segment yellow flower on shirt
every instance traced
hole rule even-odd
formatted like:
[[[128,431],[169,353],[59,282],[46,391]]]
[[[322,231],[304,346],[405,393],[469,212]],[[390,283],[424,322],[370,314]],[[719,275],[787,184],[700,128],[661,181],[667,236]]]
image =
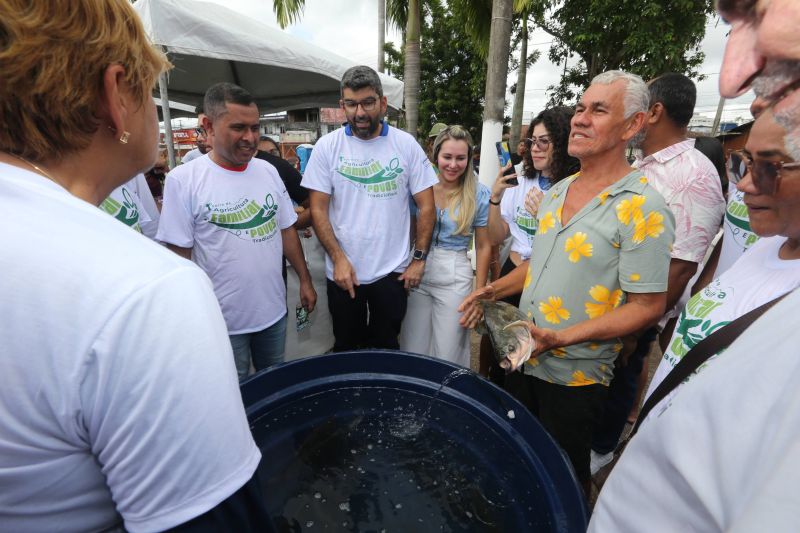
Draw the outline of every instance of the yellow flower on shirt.
[[[641,176],[643,177],[639,178],[640,183],[645,184],[649,183],[648,182],[647,178],[645,176]]]
[[[539,303],[539,311],[545,316],[545,320],[554,324],[558,324],[563,320],[568,320],[570,317],[570,312],[566,309],[562,307],[563,302],[561,297],[549,296],[547,302],[543,301]]]
[[[527,289],[528,287],[532,281],[532,269],[529,267],[527,271],[524,283],[524,289]]]
[[[576,263],[583,257],[591,257],[593,252],[593,244],[586,242],[588,237],[586,233],[580,232],[576,232],[573,236],[567,239],[565,245],[565,252],[569,252],[569,260],[574,263]]]
[[[591,302],[587,301],[585,304],[585,311],[590,319],[599,317],[619,306],[622,298],[622,291],[619,289],[612,291],[601,285],[595,285],[589,291],[590,296],[597,302]]]
[[[598,195],[598,198],[601,205],[604,205],[606,200],[609,195],[609,193],[608,191],[604,191]]]
[[[635,222],[643,218],[641,207],[647,199],[642,195],[633,195],[630,200],[627,199],[623,200],[616,206],[617,214],[619,221],[626,225],[630,224],[631,220]]]
[[[562,221],[562,213],[563,205],[556,210],[556,218],[559,222],[560,224]]]
[[[572,374],[572,380],[566,385],[571,386],[578,386],[591,385],[597,383],[596,380],[586,377],[583,371],[577,370]]]
[[[643,242],[646,237],[657,238],[664,230],[664,226],[663,224],[664,218],[662,214],[654,211],[648,214],[647,218],[642,218],[636,221],[633,239],[634,244]]]
[[[555,219],[552,212],[549,211],[543,215],[539,222],[538,229],[538,233],[542,235],[546,234],[548,230],[555,227]]]
[[[551,350],[550,351],[550,352],[553,356],[562,358],[566,357],[567,352],[566,352],[565,348],[555,348]]]

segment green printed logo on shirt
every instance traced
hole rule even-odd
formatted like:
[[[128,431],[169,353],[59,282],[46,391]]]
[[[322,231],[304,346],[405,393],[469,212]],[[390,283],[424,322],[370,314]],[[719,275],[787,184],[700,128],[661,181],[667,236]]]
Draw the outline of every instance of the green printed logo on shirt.
[[[119,202],[111,197],[106,198],[99,207],[118,220],[142,234],[142,231],[139,222],[139,217],[138,208],[127,189],[122,187],[123,202]]]
[[[720,307],[727,296],[726,290],[720,288],[717,279],[712,284],[689,300],[679,319],[673,340],[669,347],[665,356],[674,358],[675,364],[692,348],[715,331],[727,325],[730,321],[722,321],[716,322],[708,317]]]
[[[517,209],[514,220],[519,229],[528,235],[529,241],[532,241],[537,231],[537,222],[536,218],[532,216],[522,207],[517,207]]]
[[[725,221],[733,236],[736,243],[744,249],[748,248],[758,240],[758,235],[752,232],[749,222],[749,215],[747,207],[743,202],[743,193],[735,190],[734,195],[728,203],[725,215]]]
[[[263,205],[254,200],[244,199],[239,201],[232,205],[228,204],[205,204],[210,213],[207,220],[212,224],[242,238],[249,238],[254,242],[262,242],[270,239],[277,233],[278,227],[276,217],[278,206],[271,194],[267,194]]]
[[[340,156],[340,163],[337,172],[373,198],[382,198],[393,197],[398,194],[397,176],[403,173],[404,169],[400,165],[399,159],[395,157],[390,162],[388,166],[384,166],[378,161],[371,159],[366,161],[358,160],[347,160]]]

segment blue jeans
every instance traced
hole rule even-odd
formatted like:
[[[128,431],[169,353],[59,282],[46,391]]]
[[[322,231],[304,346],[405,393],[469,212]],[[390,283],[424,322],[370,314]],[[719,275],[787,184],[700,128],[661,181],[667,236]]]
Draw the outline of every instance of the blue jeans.
[[[283,362],[284,358],[287,317],[286,313],[279,321],[261,331],[229,336],[232,347],[239,380],[245,379],[249,375],[251,357],[256,371],[262,370],[272,365]]]

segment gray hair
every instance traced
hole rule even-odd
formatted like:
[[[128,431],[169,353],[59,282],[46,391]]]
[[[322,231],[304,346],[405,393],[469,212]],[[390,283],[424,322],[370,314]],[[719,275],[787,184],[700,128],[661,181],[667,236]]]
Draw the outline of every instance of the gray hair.
[[[637,112],[648,112],[650,101],[650,96],[648,87],[640,76],[620,70],[612,70],[601,73],[592,79],[591,84],[599,84],[608,85],[620,80],[626,81],[626,88],[624,96],[624,118],[629,118]]]
[[[342,95],[345,88],[355,91],[368,87],[373,89],[379,97],[383,96],[382,84],[376,71],[367,66],[361,65],[349,68],[343,75],[340,86]]]

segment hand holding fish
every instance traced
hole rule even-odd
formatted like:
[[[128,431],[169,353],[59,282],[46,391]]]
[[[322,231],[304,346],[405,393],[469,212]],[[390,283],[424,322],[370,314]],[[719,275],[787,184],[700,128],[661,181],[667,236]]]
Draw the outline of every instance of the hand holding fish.
[[[469,328],[475,328],[483,317],[483,307],[477,302],[480,300],[488,300],[493,301],[495,298],[495,290],[490,283],[474,291],[464,299],[458,308],[462,315],[459,321],[462,327]]]
[[[559,348],[565,345],[559,335],[559,331],[547,328],[541,328],[530,322],[528,326],[531,336],[535,342],[535,346],[531,354],[531,358],[537,357],[542,353],[555,348]]]

